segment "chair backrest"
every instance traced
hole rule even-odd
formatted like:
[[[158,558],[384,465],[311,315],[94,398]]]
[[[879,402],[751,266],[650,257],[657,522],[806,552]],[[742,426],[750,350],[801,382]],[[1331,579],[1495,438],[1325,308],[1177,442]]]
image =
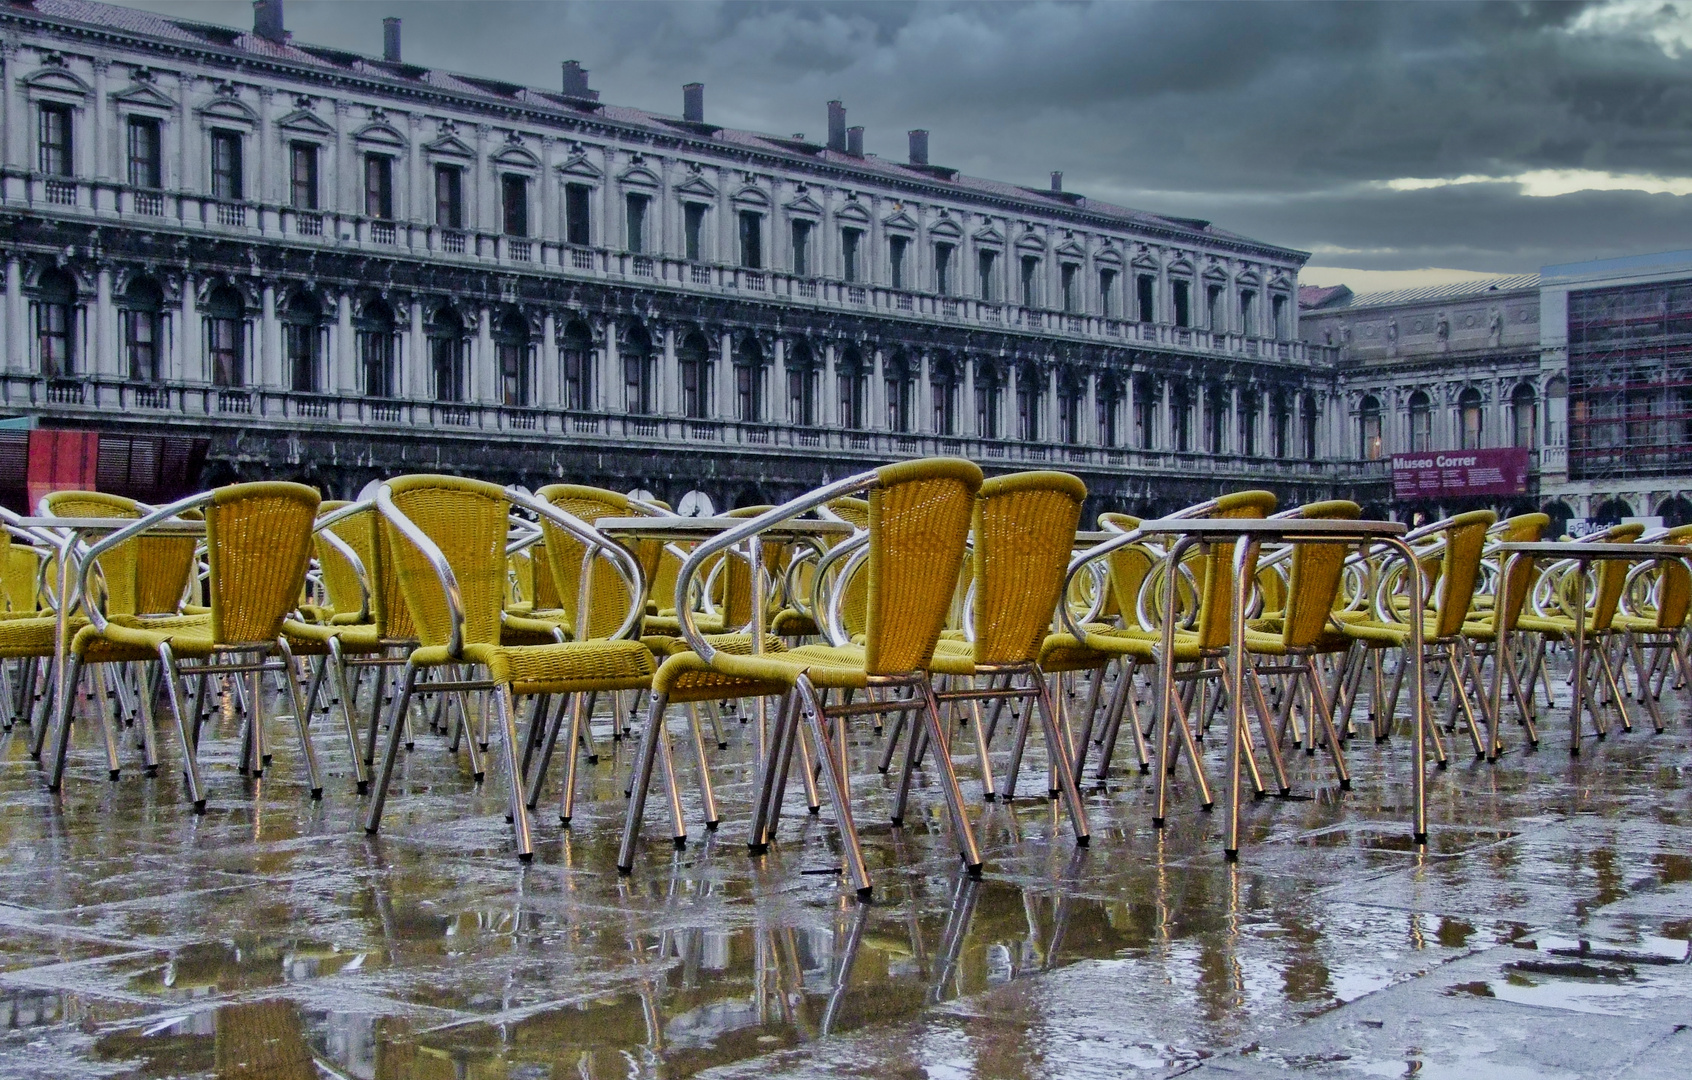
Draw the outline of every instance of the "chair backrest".
[[[1032,471],[987,479],[978,490],[973,511],[974,654],[977,664],[1018,663],[1036,660],[1059,601],[1087,488],[1076,476],[1054,471]]]
[[[902,462],[877,469],[877,484],[869,492],[868,586],[866,600],[866,669],[872,674],[907,674],[921,669],[929,662],[947,616],[967,542],[975,497],[984,479],[978,465],[961,459],[937,458]]]
[[[1596,596],[1592,611],[1592,627],[1601,632],[1611,629],[1631,564],[1621,560],[1607,560],[1598,563]],[[1645,527],[1639,523],[1623,523],[1608,529],[1607,542],[1632,544],[1643,534]]]
[[[545,555],[553,604],[565,613],[565,619],[572,633],[576,631],[578,602],[586,546],[572,534],[543,518],[541,523],[545,539]],[[607,638],[623,624],[629,605],[628,589],[613,565],[605,558],[595,557],[590,565],[588,638]],[[590,525],[602,517],[639,516],[627,496],[614,491],[578,485],[558,484],[541,488],[535,496]],[[651,577],[654,567],[642,559],[643,567]],[[536,607],[540,608],[538,579]]]
[[[1285,590],[1286,602],[1283,611],[1282,643],[1289,648],[1307,648],[1317,643],[1330,617],[1341,582],[1350,545],[1334,543],[1306,543],[1294,546]],[[1329,500],[1304,505],[1299,508],[1299,518],[1309,520],[1355,520],[1361,515],[1360,505],[1346,500]]]
[[[462,645],[499,645],[505,593],[506,544],[510,529],[509,500],[503,488],[490,482],[424,473],[392,479],[385,484],[395,507],[439,548],[457,581],[462,605]],[[452,620],[446,593],[431,560],[384,514],[379,516],[386,554],[415,627],[416,639],[424,646],[446,646],[451,642]]]
[[[106,593],[104,610],[109,615],[133,615],[138,613],[136,592],[138,543],[133,540],[112,548],[99,558],[99,569]],[[106,493],[90,491],[65,490],[48,493],[41,498],[40,506],[46,515],[69,518],[75,517],[92,518],[137,519],[143,514],[134,500]],[[193,543],[190,539],[189,548],[191,553]]]
[[[297,607],[312,550],[313,527],[321,499],[317,489],[288,482],[254,482],[227,486],[214,491],[205,509],[211,615],[213,640],[225,644],[272,642],[280,635],[283,620]]]
[[[1232,604],[1234,544],[1224,542],[1214,544],[1197,569],[1200,575],[1200,608],[1196,629],[1199,647],[1207,649],[1222,648],[1227,644],[1230,630],[1227,616]],[[1279,502],[1271,491],[1249,490],[1221,495],[1210,518],[1242,519],[1261,519],[1273,512]],[[1255,573],[1255,566],[1248,568],[1248,573]]]
[[[321,537],[321,529],[314,537],[313,543],[329,609],[336,615],[355,615],[363,605],[363,595],[359,574],[351,562],[329,542]],[[365,515],[371,511],[354,513],[327,526],[337,538],[351,547],[369,573],[373,568],[368,552],[370,545],[370,527]],[[320,517],[351,504],[343,499],[321,502],[319,509]],[[374,611],[374,594],[370,603]]]
[[[15,543],[10,533],[4,533],[6,546],[4,563],[0,563],[6,609],[13,612],[34,613],[41,609],[40,589],[42,557],[29,546]]]
[[[827,505],[829,510],[843,520],[848,522],[858,529],[867,529],[869,518],[869,505],[867,500],[851,497],[843,497],[830,501]]]
[[[1445,529],[1445,545],[1440,564],[1435,611],[1435,635],[1442,638],[1451,637],[1460,631],[1470,609],[1479,577],[1481,558],[1488,530],[1497,522],[1497,515],[1488,509],[1458,514],[1451,518]]]
[[[1528,557],[1517,558],[1512,566],[1509,556],[1501,557],[1493,614],[1494,629],[1507,632],[1515,630],[1525,603],[1537,576],[1535,559]],[[1506,518],[1496,538],[1503,543],[1530,543],[1539,541],[1550,521],[1549,516],[1541,513],[1530,513]]]

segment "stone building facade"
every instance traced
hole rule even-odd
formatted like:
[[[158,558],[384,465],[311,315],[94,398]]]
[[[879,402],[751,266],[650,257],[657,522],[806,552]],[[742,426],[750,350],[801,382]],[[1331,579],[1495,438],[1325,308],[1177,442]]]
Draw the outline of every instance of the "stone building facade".
[[[913,131],[904,163],[863,153],[863,133],[831,102],[825,141],[733,131],[708,122],[702,86],[687,86],[680,117],[602,103],[580,66],[566,61],[558,92],[407,65],[394,21],[381,59],[294,42],[276,0],[256,4],[252,31],[198,24],[81,0],[0,2],[0,262],[5,274],[0,316],[0,410],[46,425],[209,439],[205,480],[298,476],[344,496],[378,475],[437,469],[535,485],[561,477],[671,498],[698,489],[720,506],[776,499],[849,471],[914,454],[959,453],[1004,468],[1058,464],[1085,477],[1102,504],[1164,510],[1232,486],[1268,485],[1289,498],[1324,497],[1382,470],[1347,453],[1351,382],[1336,383],[1338,348],[1300,334],[1296,279],[1307,255],[1188,220],[1120,208],[1073,193],[975,179],[929,161],[927,132]]]

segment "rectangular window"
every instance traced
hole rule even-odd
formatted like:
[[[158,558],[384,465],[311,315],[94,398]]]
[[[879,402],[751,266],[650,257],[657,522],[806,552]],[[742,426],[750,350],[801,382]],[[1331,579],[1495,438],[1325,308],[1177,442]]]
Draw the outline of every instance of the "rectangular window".
[[[129,120],[127,129],[128,139],[128,180],[132,187],[147,189],[158,189],[162,187],[161,127],[157,120],[136,117]]]
[[[503,174],[501,180],[503,233],[508,236],[525,237],[529,235],[528,216],[527,182],[524,176],[513,174]]]
[[[984,302],[991,302],[995,301],[994,276],[996,252],[988,251],[978,252],[978,296]]]
[[[1063,310],[1067,313],[1079,313],[1080,307],[1077,287],[1078,265],[1065,263],[1061,267],[1061,291]]]
[[[1108,269],[1099,270],[1099,314],[1107,318],[1115,317],[1115,310],[1113,300],[1116,272]]]
[[[740,211],[739,216],[739,232],[740,266],[750,269],[762,269],[761,226],[761,215],[753,211]]]
[[[64,177],[72,176],[74,171],[72,135],[72,111],[69,106],[58,104],[43,104],[39,106],[38,126],[38,167],[40,172],[49,176]]]
[[[1257,329],[1254,322],[1256,293],[1250,290],[1242,290],[1239,295],[1240,317],[1240,332],[1247,336],[1257,336]]]
[[[905,290],[905,258],[909,240],[903,237],[889,237],[890,287],[896,290]]]
[[[1274,335],[1277,340],[1287,340],[1289,336],[1289,330],[1287,324],[1287,314],[1288,310],[1287,297],[1280,295],[1274,295],[1271,301],[1271,314]]]
[[[791,221],[791,239],[792,271],[797,276],[809,276],[811,272],[810,241],[812,226],[810,221]]]
[[[238,387],[243,385],[243,365],[242,332],[243,320],[231,317],[214,317],[209,320],[209,341],[214,385],[221,387]]]
[[[503,403],[509,407],[525,407],[529,406],[528,346],[521,342],[501,342],[496,345],[497,359],[501,373],[502,395]]]
[[[212,193],[215,199],[233,202],[244,199],[242,140],[240,133],[226,131],[213,131],[211,135]]]
[[[859,255],[862,231],[855,229],[842,229],[842,267],[843,279],[850,284],[860,281]]]
[[[364,371],[364,391],[366,396],[376,398],[388,398],[394,396],[394,354],[395,338],[393,334],[383,331],[369,331],[358,334],[362,364]]]
[[[566,242],[572,245],[583,247],[590,246],[590,211],[591,189],[587,184],[570,183],[565,186]]]
[[[37,305],[37,326],[38,346],[43,374],[51,378],[71,376],[75,368],[75,345],[73,329],[73,304],[44,301]]]
[[[1139,275],[1136,280],[1137,312],[1138,321],[1148,323],[1156,321],[1155,292],[1155,278],[1150,275]]]
[[[461,402],[464,398],[464,383],[461,360],[461,342],[459,338],[447,336],[433,336],[428,339],[431,363],[433,371],[435,398],[438,402],[451,403]]]
[[[1209,329],[1214,333],[1224,332],[1228,329],[1224,307],[1224,291],[1221,286],[1211,285],[1206,287],[1206,300]]]
[[[951,265],[951,258],[954,250],[951,244],[935,244],[935,278],[936,292],[942,296],[952,296]]]
[[[628,194],[626,198],[626,251],[636,254],[645,253],[647,249],[646,222],[649,200],[647,196],[640,194]]]
[[[1025,308],[1037,308],[1037,284],[1039,260],[1036,256],[1026,255],[1021,258],[1020,291],[1020,304]]]
[[[284,323],[284,347],[288,363],[291,389],[296,392],[312,393],[317,391],[317,355],[318,333],[317,327],[309,323]]]
[[[703,262],[702,247],[703,226],[707,207],[702,204],[690,204],[685,204],[684,211],[685,257],[691,262]]]
[[[1188,328],[1192,326],[1191,312],[1191,286],[1189,282],[1182,280],[1172,281],[1172,288],[1175,326],[1179,327]]]
[[[295,210],[314,211],[319,208],[318,167],[318,146],[307,142],[295,142],[290,145],[290,204]]]
[[[133,310],[124,312],[125,341],[128,354],[129,377],[135,380],[153,382],[160,378],[160,316],[157,311]]]
[[[458,230],[464,228],[463,199],[463,173],[460,168],[448,165],[436,165],[435,177],[436,227]]]
[[[369,218],[387,221],[394,218],[392,172],[393,159],[389,156],[372,154],[365,157],[365,213]]]

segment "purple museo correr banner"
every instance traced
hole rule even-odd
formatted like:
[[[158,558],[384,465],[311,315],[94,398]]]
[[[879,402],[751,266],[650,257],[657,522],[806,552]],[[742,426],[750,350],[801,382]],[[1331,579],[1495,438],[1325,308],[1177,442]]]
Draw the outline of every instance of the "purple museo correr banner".
[[[1457,498],[1468,496],[1504,496],[1526,493],[1530,451],[1526,448],[1487,449],[1396,454],[1392,456],[1394,501],[1405,502]]]

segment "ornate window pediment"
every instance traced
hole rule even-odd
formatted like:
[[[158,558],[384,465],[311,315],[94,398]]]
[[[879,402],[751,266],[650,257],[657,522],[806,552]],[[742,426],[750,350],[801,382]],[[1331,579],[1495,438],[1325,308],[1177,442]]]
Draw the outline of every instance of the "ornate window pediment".
[[[871,221],[870,216],[858,203],[852,202],[845,205],[836,211],[836,217],[840,222],[867,227]]]
[[[714,201],[717,196],[717,190],[708,182],[699,176],[693,176],[675,188],[677,196],[684,199]]]
[[[1001,245],[1005,242],[1002,234],[993,226],[989,224],[975,232],[972,238],[979,245]]]
[[[257,127],[258,117],[254,110],[236,98],[229,96],[221,96],[196,110],[197,114],[203,121],[240,124],[250,127]]]
[[[577,152],[556,168],[557,172],[566,179],[597,182],[603,179],[603,174],[587,157],[584,153]]]
[[[651,170],[642,165],[631,165],[616,176],[620,183],[631,186],[655,188],[659,187],[661,183],[659,176]]]
[[[146,109],[162,111],[173,111],[176,107],[176,102],[146,82],[138,82],[112,95],[112,100],[121,106],[133,109]]]
[[[768,194],[754,186],[748,185],[741,188],[734,194],[733,199],[735,203],[751,207],[765,208],[769,206],[770,200]]]
[[[1064,258],[1079,261],[1084,259],[1086,254],[1084,248],[1073,240],[1068,240],[1056,249],[1056,254]]]
[[[91,95],[92,87],[61,64],[42,68],[23,79],[23,84],[31,95],[47,95],[80,99]]]
[[[1109,267],[1119,267],[1121,263],[1121,254],[1115,247],[1107,246],[1094,255],[1096,264]]]
[[[916,223],[909,215],[902,210],[898,210],[882,221],[885,228],[915,232]]]
[[[807,194],[802,194],[784,205],[785,210],[791,213],[821,217],[823,211],[822,207]]]
[[[956,239],[961,238],[963,232],[956,223],[949,219],[943,219],[936,222],[930,229],[930,233],[933,237]]]
[[[1171,274],[1175,274],[1191,276],[1194,272],[1193,266],[1191,262],[1185,255],[1177,256],[1168,269]]]
[[[1046,247],[1043,237],[1035,232],[1026,232],[1018,239],[1016,245],[1019,252],[1032,255],[1040,255],[1045,253]]]
[[[1224,270],[1213,261],[1205,270],[1203,274],[1203,279],[1208,282],[1213,283],[1226,283],[1227,276]]]
[[[291,135],[305,135],[326,140],[334,138],[333,127],[306,109],[299,109],[278,120],[278,128]]]
[[[402,151],[407,145],[407,141],[401,132],[387,123],[378,121],[368,124],[354,133],[355,141],[364,145],[384,148],[394,151]]]
[[[1239,274],[1236,279],[1236,283],[1242,286],[1256,286],[1260,284],[1260,277],[1258,273],[1255,269],[1246,269]]]

